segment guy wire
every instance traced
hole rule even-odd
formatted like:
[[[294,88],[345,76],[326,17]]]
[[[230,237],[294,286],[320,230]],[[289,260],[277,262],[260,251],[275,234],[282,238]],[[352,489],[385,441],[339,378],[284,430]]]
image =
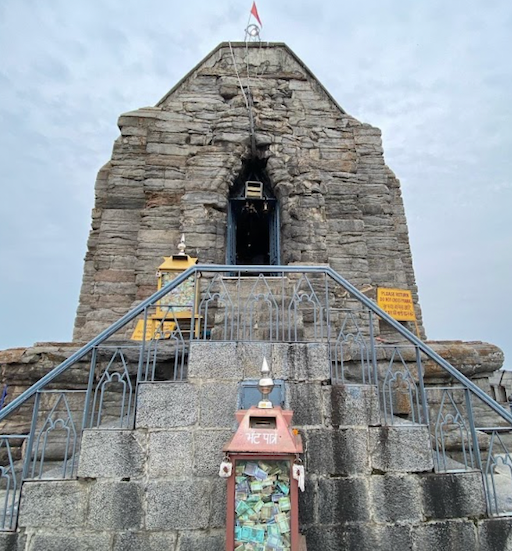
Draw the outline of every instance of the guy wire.
[[[255,128],[252,107],[253,106],[252,97],[250,90],[249,81],[249,70],[248,59],[247,62],[247,95],[244,89],[237,66],[236,60],[232,46],[230,41],[228,42],[233,62],[234,67],[239,84],[248,112],[250,126],[251,148],[251,152],[254,159],[256,155]]]

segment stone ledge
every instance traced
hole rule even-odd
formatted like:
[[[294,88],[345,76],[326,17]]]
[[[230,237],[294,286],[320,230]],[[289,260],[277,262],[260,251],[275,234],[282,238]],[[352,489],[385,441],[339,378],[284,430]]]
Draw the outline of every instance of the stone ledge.
[[[111,551],[111,534],[98,532],[91,532],[79,531],[72,534],[68,531],[64,532],[50,532],[46,533],[42,532],[33,535],[27,551]]]
[[[478,550],[475,525],[471,522],[466,520],[451,521],[446,521],[426,523],[412,528],[414,551],[451,550]]]
[[[421,494],[421,487],[417,477],[408,475],[385,474],[387,475],[374,475],[369,478],[370,496],[370,500],[373,520],[379,523],[399,522],[410,523],[417,523],[423,520]]]
[[[121,531],[131,529],[141,529],[144,521],[144,510],[143,505],[144,489],[141,484],[130,482],[101,482],[93,485],[90,492],[87,524],[92,529]]]
[[[191,431],[187,430],[162,430],[155,432],[149,432],[148,461],[148,475],[150,479],[177,476],[182,477],[192,475],[193,439],[193,435]]]
[[[165,532],[125,532],[119,533],[114,536],[114,542],[112,551],[164,551],[162,550],[173,551],[175,548],[177,536],[174,532]]]
[[[180,539],[180,551],[225,551],[225,531],[220,531],[214,534],[208,533],[189,532],[182,535]]]
[[[0,532],[0,549],[3,551],[18,551],[19,547],[18,546],[18,539],[19,535],[18,533],[4,532]]]
[[[289,409],[293,410],[294,414],[293,419],[293,425],[302,427],[311,426],[323,426],[325,417],[323,409],[322,392],[323,387],[318,382],[312,383],[300,382],[302,383],[289,383],[285,385],[287,397],[286,401],[289,405]]]
[[[239,381],[246,379],[259,379],[263,359],[265,356],[274,378],[290,381],[324,381],[330,379],[330,369],[327,345],[315,343],[276,343],[256,342],[240,343],[207,341],[192,343],[188,370],[189,380],[201,379],[206,380],[211,379]]]
[[[343,550],[374,551],[408,551],[412,549],[411,529],[410,525],[388,525],[378,526],[365,523],[360,524],[325,526],[319,525],[305,529],[305,532],[308,549],[315,551],[338,551]],[[439,550],[448,548],[438,546]]]
[[[318,479],[318,517],[321,524],[330,525],[351,522],[362,522],[367,523],[370,519],[369,496],[368,481],[366,477],[345,477],[347,478],[329,479]]]
[[[237,347],[236,343],[230,342],[222,342],[207,341],[203,342],[191,342],[188,364],[188,376],[190,380],[199,379],[205,379],[228,380],[239,381],[243,379],[243,370],[239,364],[239,359],[237,353]]]
[[[348,428],[339,430],[313,429],[304,430],[308,454],[306,470],[314,474],[332,476],[343,476],[370,473],[370,466],[368,452],[368,430],[361,428]]]
[[[199,416],[199,423],[202,428],[233,428],[236,424],[235,413],[237,409],[239,389],[239,382],[227,381],[213,381],[211,382],[203,382],[198,386],[199,390],[200,411]]]
[[[194,444],[193,467],[193,474],[196,476],[218,476],[219,467],[224,455],[222,448],[229,441],[233,435],[233,431],[222,429],[220,430],[210,429],[198,430],[194,432],[193,438]]]
[[[378,396],[376,387],[372,385],[335,385],[327,387],[324,396],[325,406],[330,424],[334,427],[361,426],[365,427],[372,426],[378,426],[381,422]]]
[[[509,518],[498,518],[486,519],[478,521],[478,539],[480,547],[479,548],[480,551],[507,551],[512,550],[512,518],[508,517]]]
[[[187,530],[204,529],[208,527],[210,512],[209,497],[211,490],[210,482],[198,479],[185,479],[169,481],[150,481],[147,486],[146,528],[151,531],[174,530]]]

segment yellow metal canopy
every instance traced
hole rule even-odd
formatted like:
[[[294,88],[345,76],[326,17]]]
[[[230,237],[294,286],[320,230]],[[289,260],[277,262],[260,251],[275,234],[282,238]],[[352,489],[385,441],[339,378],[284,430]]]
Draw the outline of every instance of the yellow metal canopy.
[[[169,257],[164,257],[164,262],[159,266],[158,271],[184,271],[198,263],[198,259],[190,256],[186,254],[177,254]]]

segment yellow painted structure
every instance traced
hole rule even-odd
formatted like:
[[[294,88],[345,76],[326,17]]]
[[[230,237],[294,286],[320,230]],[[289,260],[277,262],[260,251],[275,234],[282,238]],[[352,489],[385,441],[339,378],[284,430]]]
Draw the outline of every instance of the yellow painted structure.
[[[168,339],[177,328],[182,332],[190,331],[193,316],[194,320],[194,331],[197,336],[199,329],[199,318],[197,314],[198,294],[198,287],[195,283],[194,278],[189,278],[162,298],[157,304],[155,313],[147,317],[145,324],[144,319],[138,321],[130,340],[143,341],[149,341],[155,339]],[[183,252],[169,257],[164,257],[164,262],[158,267],[157,276],[157,289],[160,290],[171,282],[180,274],[197,263],[198,259],[188,255]],[[192,311],[195,305],[196,311],[193,315]],[[181,319],[184,323],[181,327]]]

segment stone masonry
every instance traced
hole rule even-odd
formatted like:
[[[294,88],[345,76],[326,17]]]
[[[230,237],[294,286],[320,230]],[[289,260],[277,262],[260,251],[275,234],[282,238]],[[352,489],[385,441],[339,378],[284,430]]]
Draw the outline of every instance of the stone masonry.
[[[434,471],[430,436],[426,426],[384,425],[376,388],[348,378],[353,384],[333,385],[328,347],[321,343],[216,342],[212,340],[190,344],[186,380],[179,382],[143,382],[138,387],[134,429],[113,429],[119,391],[107,395],[105,425],[83,431],[77,479],[23,481],[17,533],[0,532],[0,551],[163,551],[222,551],[225,543],[226,482],[217,476],[223,446],[233,434],[241,381],[258,379],[263,356],[268,359],[274,378],[285,381],[284,407],[294,410],[294,422],[305,442],[306,491],[300,495],[300,527],[310,551],[360,550],[425,551],[432,549],[490,551],[512,550],[512,520],[508,517],[487,518],[481,473],[474,471],[441,474]],[[174,252],[181,233],[186,235],[187,252],[203,263],[225,264],[229,202],[248,163],[256,162],[266,175],[280,212],[280,264],[329,264],[357,287],[398,287],[412,290],[420,333],[424,335],[399,181],[384,162],[380,131],[347,115],[307,68],[283,43],[221,43],[156,105],[122,115],[111,160],[100,170],[73,343],[46,343],[0,352],[0,377],[9,384],[9,401],[155,290],[155,270],[162,258]],[[490,344],[446,341],[429,344],[486,391],[488,374],[503,365],[503,352]],[[84,390],[88,382],[88,359],[83,359],[50,388]],[[29,405],[2,423],[2,433],[27,434],[32,417]],[[425,360],[424,373],[427,389],[446,385],[446,377],[437,366]],[[377,368],[381,374],[388,365],[390,352],[382,349],[377,356]],[[109,363],[108,354],[98,351],[98,374]],[[63,443],[57,440],[50,461],[62,458]],[[18,464],[24,453],[21,439],[12,449]],[[74,413],[83,411],[79,394],[69,404]],[[415,349],[404,350],[404,362],[415,362]],[[390,342],[384,327],[378,326],[379,342]],[[357,365],[356,357],[347,359],[349,376]],[[135,378],[135,355],[130,361],[130,377]],[[249,95],[252,106],[250,114],[245,100]],[[50,407],[42,400],[42,413]]]
[[[327,348],[321,344],[234,344],[194,343],[191,353],[187,383],[149,383],[140,385],[135,430],[85,430],[77,479],[61,481],[27,481],[23,484],[18,534],[0,534],[0,549],[24,551],[136,551],[140,550],[199,551],[223,551],[225,539],[226,481],[217,477],[223,447],[234,431],[234,413],[238,405],[238,386],[242,380],[257,378],[263,355],[268,357],[274,376],[285,381],[286,391],[285,406],[295,410],[294,425],[299,428],[305,443],[306,491],[300,495],[300,525],[310,551],[361,550],[401,551],[460,550],[501,551],[512,548],[510,518],[485,519],[486,507],[480,472],[438,474],[434,473],[427,427],[382,426],[376,392],[370,385],[330,386]]]
[[[225,263],[228,196],[246,160],[255,156],[263,163],[280,209],[281,264],[328,264],[357,286],[387,286],[411,289],[421,329],[421,317],[399,181],[384,162],[380,130],[348,116],[307,68],[283,43],[222,43],[206,57],[156,105],[121,115],[118,123],[122,135],[115,142],[111,159],[99,172],[79,306],[75,323],[74,341],[87,341],[121,316],[130,307],[153,292],[155,267],[163,256],[173,252],[181,234],[185,232],[189,255],[198,256],[200,263]],[[250,119],[236,71],[245,87],[249,86],[253,104],[255,152],[251,148]]]

